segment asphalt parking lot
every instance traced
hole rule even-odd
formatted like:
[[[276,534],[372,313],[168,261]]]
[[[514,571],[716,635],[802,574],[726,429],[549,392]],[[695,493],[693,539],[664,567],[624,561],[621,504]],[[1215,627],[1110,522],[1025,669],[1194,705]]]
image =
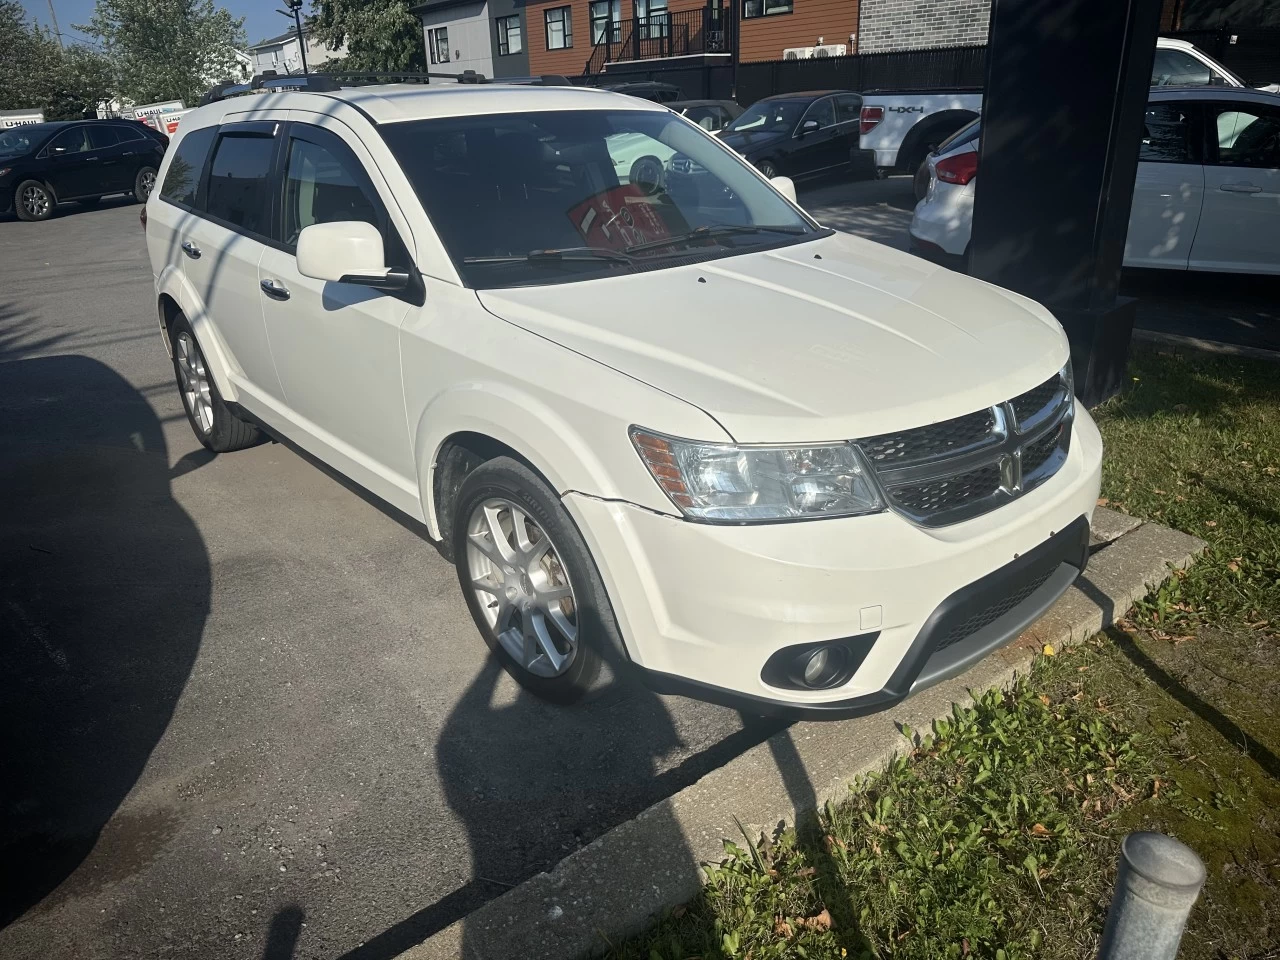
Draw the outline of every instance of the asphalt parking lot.
[[[155,324],[152,287],[136,205],[114,200],[37,225],[0,219],[0,585],[0,719],[5,731],[0,783],[0,957],[391,957],[765,738],[776,726],[691,700],[659,697],[621,681],[582,709],[564,711],[529,698],[494,665],[467,615],[452,569],[418,534],[288,449],[274,443],[213,458],[191,436]],[[902,246],[910,216],[909,181],[824,182],[800,199],[827,224]]]

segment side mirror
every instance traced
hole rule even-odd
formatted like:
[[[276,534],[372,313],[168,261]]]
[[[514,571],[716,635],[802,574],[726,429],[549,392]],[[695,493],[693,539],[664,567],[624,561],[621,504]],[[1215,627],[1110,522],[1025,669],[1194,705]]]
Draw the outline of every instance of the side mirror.
[[[776,190],[782,194],[793,203],[798,203],[795,185],[791,178],[784,176],[777,176],[770,179],[770,183]]]
[[[323,281],[354,284],[386,290],[404,290],[412,281],[408,272],[389,269],[386,265],[382,234],[373,225],[359,221],[341,221],[304,227],[298,238],[296,256],[299,272],[304,276]]]
[[[815,131],[819,129],[819,123],[815,120],[810,119],[803,121],[798,132],[798,136],[803,136],[808,133]]]

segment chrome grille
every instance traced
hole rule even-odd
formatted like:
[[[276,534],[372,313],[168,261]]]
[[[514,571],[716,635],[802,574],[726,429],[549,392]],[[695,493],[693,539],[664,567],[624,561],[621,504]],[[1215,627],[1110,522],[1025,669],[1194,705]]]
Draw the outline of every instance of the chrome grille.
[[[941,526],[980,516],[1028,492],[1054,475],[1065,461],[1070,441],[1073,405],[1069,387],[1058,375],[1008,401],[973,413],[923,427],[874,436],[856,442],[871,465],[891,507],[911,521],[927,526]]]
[[[996,415],[988,409],[921,428],[881,435],[860,441],[861,448],[873,465],[888,464],[935,458],[991,439]]]

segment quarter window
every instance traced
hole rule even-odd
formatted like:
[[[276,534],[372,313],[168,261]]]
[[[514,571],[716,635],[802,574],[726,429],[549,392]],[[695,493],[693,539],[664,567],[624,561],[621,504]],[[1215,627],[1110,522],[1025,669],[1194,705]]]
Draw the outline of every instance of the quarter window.
[[[498,53],[503,56],[520,53],[523,49],[520,19],[518,15],[496,18],[498,42]]]
[[[1246,109],[1235,109],[1243,104],[1232,104],[1224,109],[1220,108],[1210,132],[1216,135],[1219,165],[1272,169],[1280,168],[1280,110],[1250,104]]]
[[[754,18],[782,14],[790,14],[793,10],[793,0],[743,0],[743,18]]]
[[[545,11],[546,46],[548,50],[572,48],[573,44],[572,31],[572,11],[570,6],[564,6],[550,9]]]
[[[428,29],[428,43],[430,59],[433,64],[446,63],[450,61],[450,55],[447,26]]]
[[[1190,132],[1191,127],[1186,110],[1180,103],[1158,103],[1147,105],[1144,121],[1144,129],[1139,160],[1147,162],[1182,163],[1197,163],[1192,154]]]
[[[111,128],[115,131],[121,143],[131,142],[145,139],[145,134],[134,125],[126,124],[113,124]]]
[[[160,191],[161,199],[176,204],[193,208],[197,206],[197,190],[208,155],[217,131],[217,127],[204,127],[192,131],[181,138],[169,166]]]
[[[263,236],[269,235],[270,225],[268,188],[275,142],[272,137],[223,135],[218,140],[212,161],[207,191],[206,207],[208,214],[246,232]]]

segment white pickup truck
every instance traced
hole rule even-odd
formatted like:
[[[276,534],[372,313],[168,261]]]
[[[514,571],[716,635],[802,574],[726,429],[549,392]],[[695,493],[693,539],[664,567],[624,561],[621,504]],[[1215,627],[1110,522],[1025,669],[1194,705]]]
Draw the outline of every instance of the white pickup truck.
[[[877,171],[883,176],[891,172],[916,173],[935,146],[979,116],[982,102],[981,88],[957,89],[950,91],[864,91],[860,119],[860,150],[874,152]],[[1187,41],[1159,37],[1151,81],[1152,86],[1208,85],[1242,87],[1246,84],[1227,68]]]

